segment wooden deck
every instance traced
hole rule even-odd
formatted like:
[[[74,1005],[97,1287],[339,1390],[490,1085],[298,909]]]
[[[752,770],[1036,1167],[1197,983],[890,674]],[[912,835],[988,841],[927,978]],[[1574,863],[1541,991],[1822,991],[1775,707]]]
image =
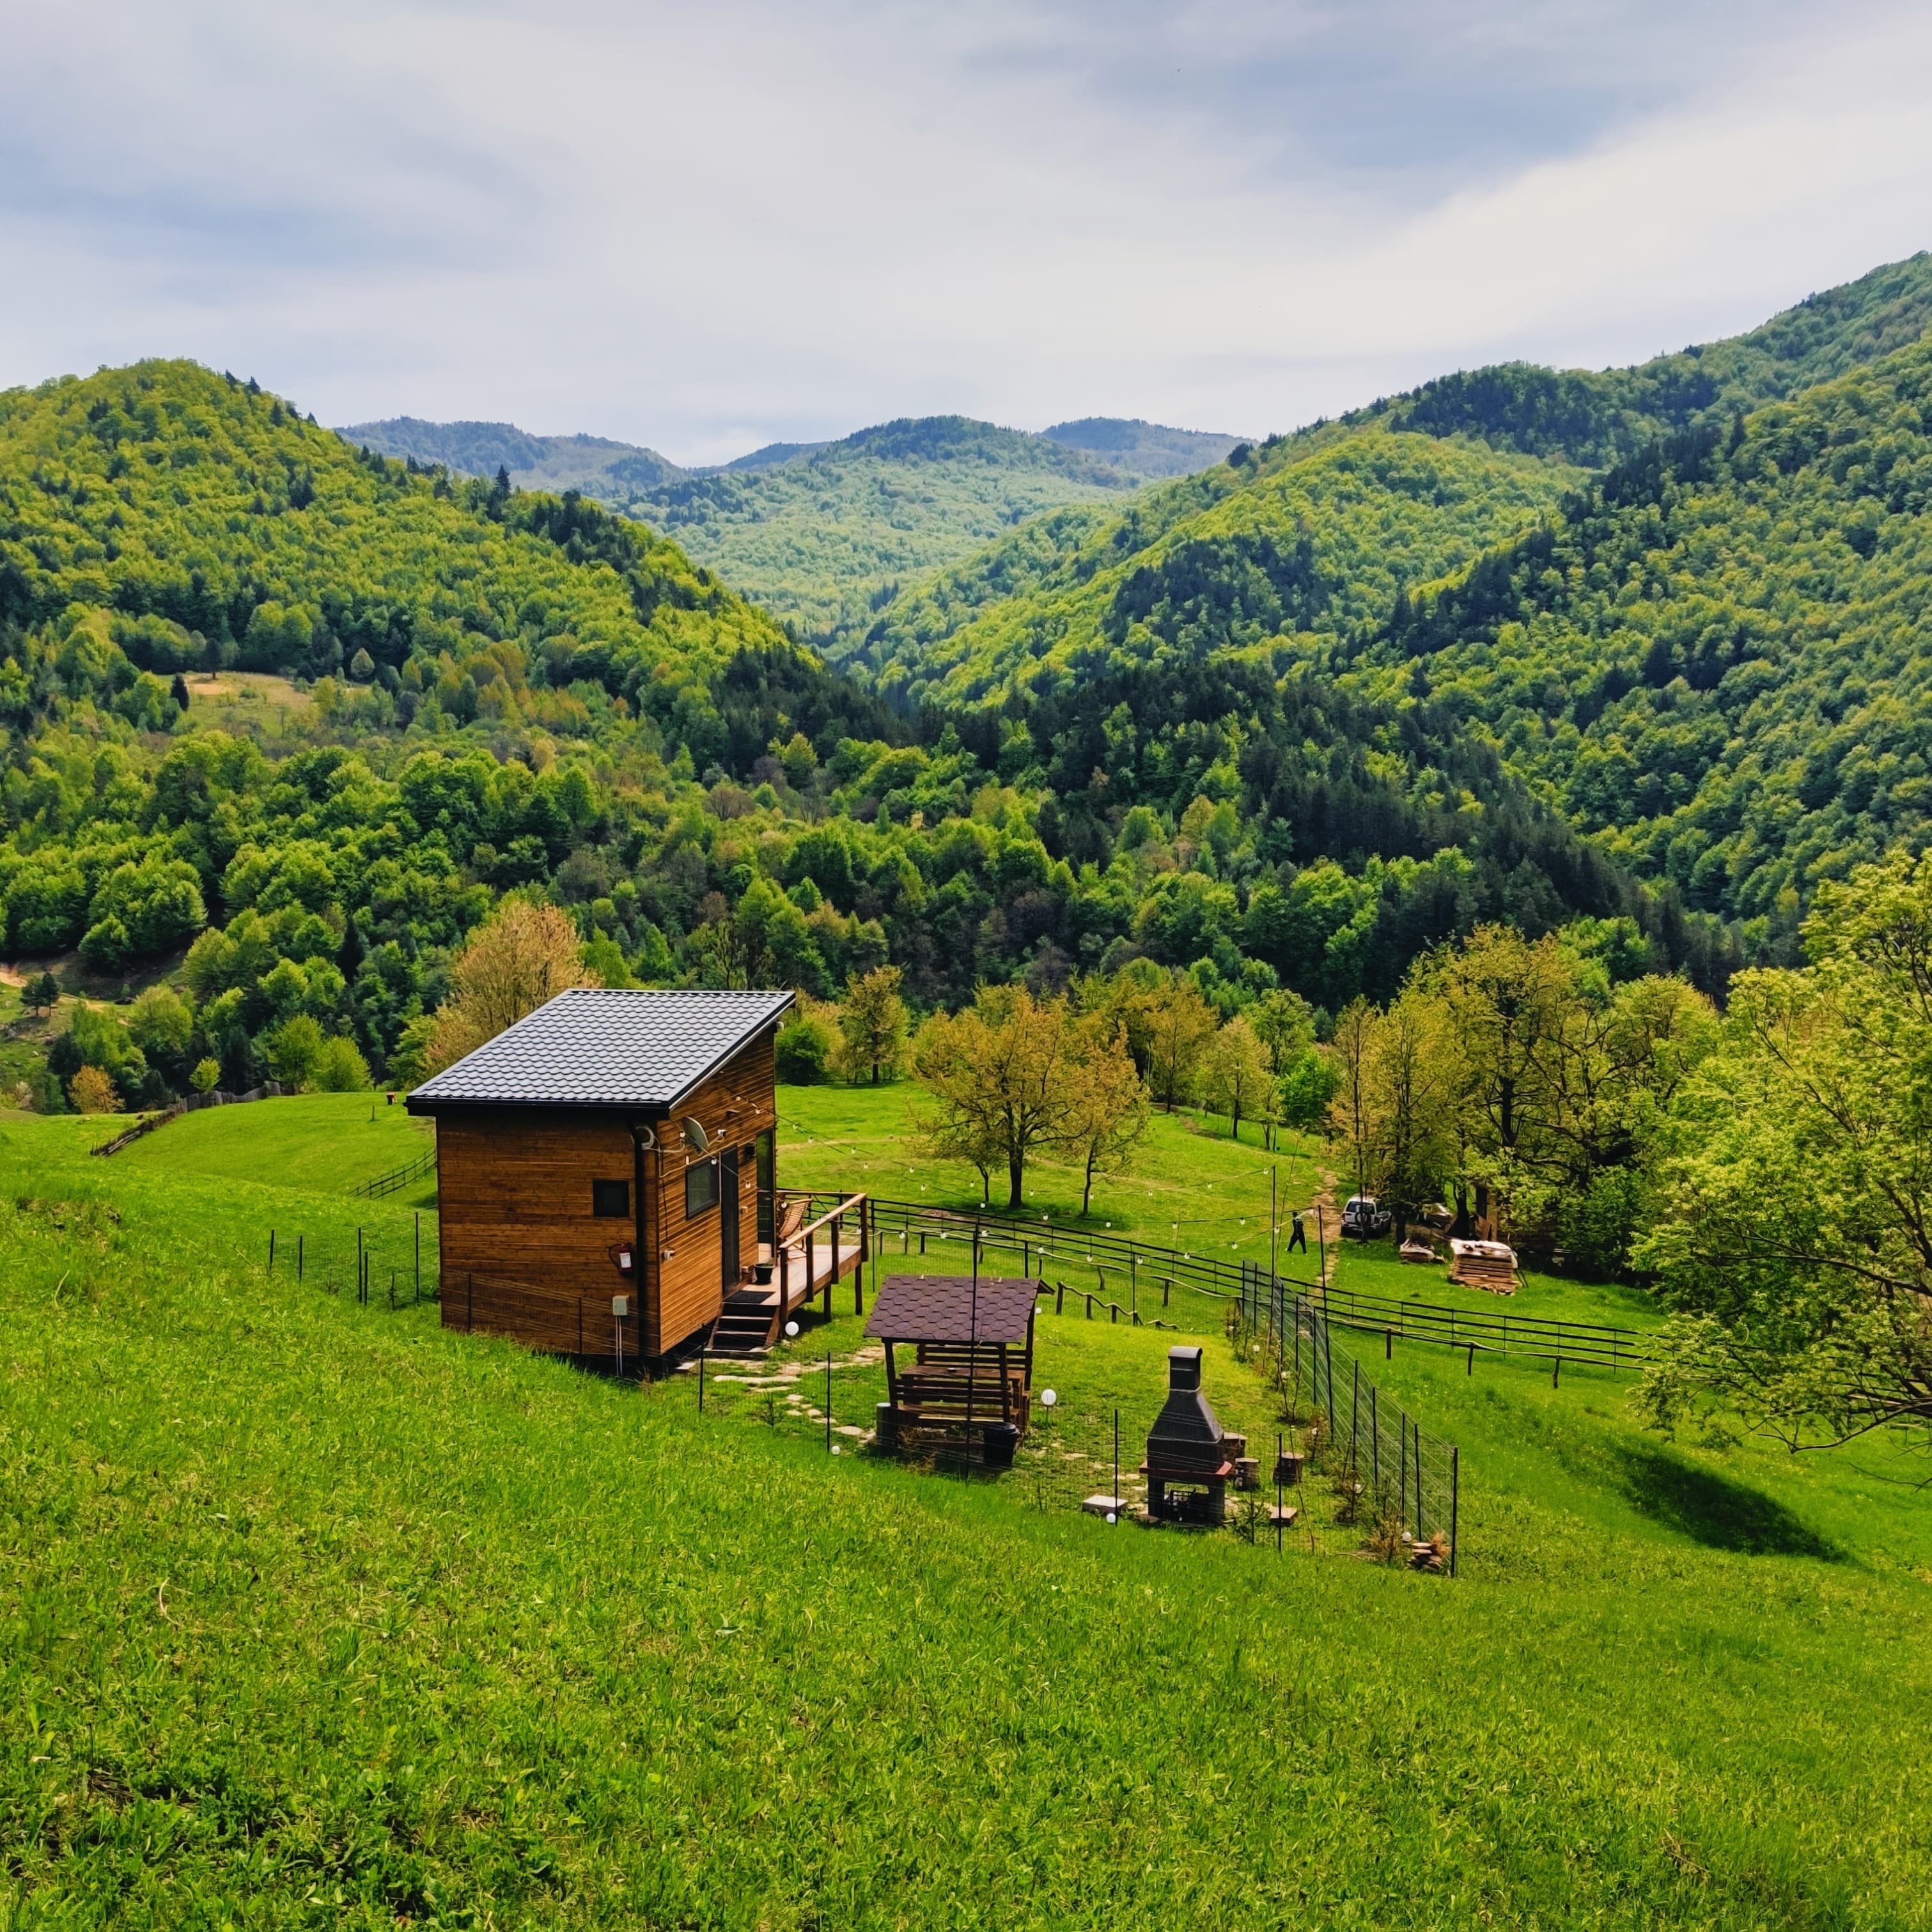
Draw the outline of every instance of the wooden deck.
[[[733,1306],[764,1305],[788,1316],[818,1298],[829,1310],[831,1290],[844,1280],[856,1278],[866,1257],[862,1242],[842,1239],[836,1251],[825,1241],[814,1244],[808,1262],[803,1248],[795,1246],[783,1252],[782,1259],[775,1259],[768,1245],[760,1245],[760,1265],[771,1264],[773,1270],[771,1283],[742,1285],[729,1299]]]
[[[712,1328],[709,1346],[714,1354],[740,1355],[760,1354],[778,1342],[786,1322],[815,1300],[829,1316],[834,1290],[842,1280],[852,1281],[854,1312],[864,1312],[864,1273],[869,1244],[869,1207],[864,1196],[818,1197],[781,1190],[775,1199],[773,1222],[779,1245],[760,1243],[758,1250],[758,1271],[770,1270],[768,1282],[746,1281],[728,1294]],[[814,1219],[807,1218],[821,1198],[832,1203]]]

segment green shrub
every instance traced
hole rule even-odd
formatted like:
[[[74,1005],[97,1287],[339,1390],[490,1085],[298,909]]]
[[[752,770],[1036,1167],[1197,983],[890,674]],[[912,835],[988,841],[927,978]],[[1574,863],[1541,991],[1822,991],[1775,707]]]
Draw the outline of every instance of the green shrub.
[[[796,1013],[779,1030],[775,1044],[778,1078],[786,1084],[817,1084],[826,1082],[837,1046],[832,1026],[814,1014]]]

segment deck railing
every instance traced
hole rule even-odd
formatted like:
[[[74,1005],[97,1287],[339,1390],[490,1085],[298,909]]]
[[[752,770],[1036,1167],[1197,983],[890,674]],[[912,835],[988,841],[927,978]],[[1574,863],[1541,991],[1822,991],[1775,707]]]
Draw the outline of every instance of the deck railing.
[[[858,1223],[857,1259],[854,1274],[854,1312],[863,1313],[864,1268],[872,1254],[873,1237],[871,1197],[864,1193],[778,1189],[771,1191],[774,1201],[773,1227],[777,1239],[773,1258],[778,1289],[779,1319],[790,1306],[790,1270],[794,1252],[802,1249],[805,1300],[809,1300],[814,1291],[814,1247],[821,1230],[826,1233],[830,1250],[824,1288],[824,1306],[829,1314],[840,1274],[842,1232],[854,1219]],[[831,1203],[788,1239],[782,1237],[784,1205],[802,1201],[805,1214],[810,1217],[820,1202]]]

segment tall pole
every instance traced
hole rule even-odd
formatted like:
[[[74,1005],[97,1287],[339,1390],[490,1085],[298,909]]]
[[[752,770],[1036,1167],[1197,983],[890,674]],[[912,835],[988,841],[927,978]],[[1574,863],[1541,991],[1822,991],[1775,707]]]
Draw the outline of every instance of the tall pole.
[[[971,1290],[966,1409],[966,1426],[968,1438],[968,1466],[970,1470],[970,1439],[976,1372],[976,1306],[978,1283],[978,1259],[977,1228],[976,1225]]]
[[[1276,1246],[1278,1233],[1277,1186],[1278,1167],[1271,1164],[1270,1171],[1270,1267],[1271,1283],[1278,1274]]]

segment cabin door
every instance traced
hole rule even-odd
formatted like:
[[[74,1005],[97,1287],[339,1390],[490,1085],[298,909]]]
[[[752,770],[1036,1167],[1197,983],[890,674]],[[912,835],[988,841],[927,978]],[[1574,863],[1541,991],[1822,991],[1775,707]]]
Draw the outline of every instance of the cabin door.
[[[739,1202],[740,1150],[735,1147],[724,1150],[720,1157],[720,1189],[722,1286],[728,1298],[739,1284],[741,1274],[740,1247],[740,1228]]]

